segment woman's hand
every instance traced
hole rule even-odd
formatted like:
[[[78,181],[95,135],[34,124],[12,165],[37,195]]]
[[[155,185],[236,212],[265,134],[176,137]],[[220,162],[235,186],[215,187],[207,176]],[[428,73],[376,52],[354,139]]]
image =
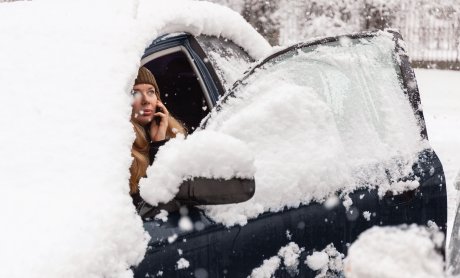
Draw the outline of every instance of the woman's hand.
[[[156,141],[166,140],[166,132],[168,127],[169,113],[165,106],[161,101],[157,100],[156,106],[156,110],[161,110],[161,113],[160,111],[153,114],[153,118],[150,127],[150,139],[155,142]]]

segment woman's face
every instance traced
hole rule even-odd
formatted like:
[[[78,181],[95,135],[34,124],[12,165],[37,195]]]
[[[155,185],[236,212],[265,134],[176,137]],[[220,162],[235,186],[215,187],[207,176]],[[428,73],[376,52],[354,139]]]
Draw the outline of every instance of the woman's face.
[[[158,100],[155,90],[154,86],[150,84],[138,84],[133,87],[132,95],[133,94],[132,112],[134,120],[141,125],[145,126],[151,122],[154,116],[156,109],[156,104]]]

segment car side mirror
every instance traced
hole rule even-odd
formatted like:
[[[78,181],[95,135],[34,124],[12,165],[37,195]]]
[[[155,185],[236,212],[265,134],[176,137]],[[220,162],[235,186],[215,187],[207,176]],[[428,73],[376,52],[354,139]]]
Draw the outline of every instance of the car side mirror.
[[[197,205],[213,205],[237,203],[243,202],[251,199],[255,192],[255,183],[254,179],[245,179],[235,178],[227,180],[223,179],[197,178],[192,178],[194,179],[185,180],[181,185],[175,199],[184,204]]]
[[[169,141],[160,148],[151,167],[147,169],[147,177],[142,179],[139,183],[141,197],[151,206],[156,206],[160,204],[165,204],[174,199],[185,204],[205,205],[238,203],[248,200],[254,195],[255,189],[254,177],[256,170],[254,163],[255,158],[253,152],[247,144],[236,138],[219,132],[202,130],[198,130],[186,138],[179,137]]]

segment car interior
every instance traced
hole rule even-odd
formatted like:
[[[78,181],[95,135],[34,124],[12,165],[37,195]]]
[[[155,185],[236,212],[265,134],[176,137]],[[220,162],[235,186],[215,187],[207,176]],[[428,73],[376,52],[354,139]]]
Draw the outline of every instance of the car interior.
[[[144,65],[154,74],[160,90],[161,98],[171,114],[185,125],[189,134],[193,132],[199,125],[201,121],[208,113],[210,108],[207,103],[204,93],[197,74],[192,66],[188,57],[183,51],[179,50],[174,52],[165,54],[155,58]]]

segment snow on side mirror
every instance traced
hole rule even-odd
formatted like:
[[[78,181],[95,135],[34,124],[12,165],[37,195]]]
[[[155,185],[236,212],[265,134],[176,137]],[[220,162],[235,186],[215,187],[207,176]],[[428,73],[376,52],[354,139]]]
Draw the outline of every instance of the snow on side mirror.
[[[254,174],[255,176],[254,156],[249,147],[240,140],[222,133],[203,130],[199,130],[186,138],[181,137],[172,139],[159,149],[153,164],[147,171],[147,178],[142,178],[139,184],[141,197],[153,207],[161,203],[166,203],[175,197],[181,200],[195,204],[224,204],[242,202],[248,200],[253,196],[255,189]]]

